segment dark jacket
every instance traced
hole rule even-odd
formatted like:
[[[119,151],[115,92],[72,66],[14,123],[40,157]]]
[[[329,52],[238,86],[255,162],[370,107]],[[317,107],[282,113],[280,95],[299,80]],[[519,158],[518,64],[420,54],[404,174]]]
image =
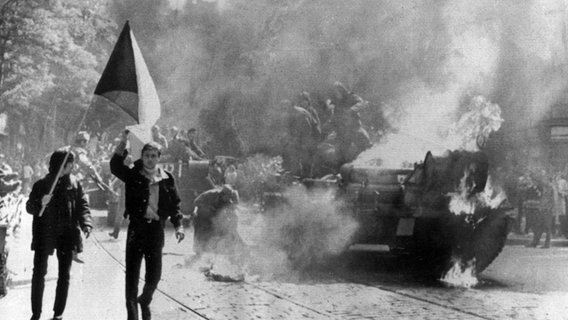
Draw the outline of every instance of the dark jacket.
[[[198,208],[196,218],[210,219],[214,217],[218,214],[220,210],[225,208],[230,207],[239,203],[239,197],[238,192],[234,191],[231,194],[231,198],[229,202],[223,202],[221,193],[222,193],[221,188],[216,188],[205,191],[196,198],[194,202],[194,206]]]
[[[150,181],[142,174],[143,167],[142,160],[138,160],[134,162],[134,167],[130,168],[123,163],[126,156],[126,151],[122,155],[114,154],[111,159],[110,164],[111,171],[114,175],[125,183],[125,211],[124,216],[129,218],[132,221],[143,220],[148,206],[149,194],[149,185]],[[176,228],[180,226],[183,216],[180,210],[180,200],[172,174],[166,171],[167,177],[159,182],[159,191],[158,214],[162,223],[165,224],[165,220],[169,217],[171,222]]]
[[[54,249],[70,250],[78,250],[81,244],[80,231],[86,227],[92,228],[92,221],[88,203],[80,183],[71,174],[60,178],[54,190],[52,199],[44,211],[41,217],[38,216],[42,206],[41,204],[43,196],[48,194],[55,176],[54,174],[49,174],[34,184],[26,205],[26,211],[34,216],[32,229],[33,237],[31,246],[32,250],[48,250],[51,254]]]
[[[197,252],[213,252],[225,254],[230,254],[239,246],[243,243],[237,231],[238,221],[238,217],[235,211],[237,205],[239,201],[239,197],[236,191],[231,191],[230,201],[223,201],[222,188],[215,188],[207,191],[198,196],[195,200],[194,204],[197,209],[194,218],[194,250]]]
[[[306,109],[296,106],[294,106],[288,109],[287,118],[287,127],[290,145],[300,150],[312,150],[319,141],[319,137],[314,137],[314,129],[313,127],[315,124],[311,114]]]

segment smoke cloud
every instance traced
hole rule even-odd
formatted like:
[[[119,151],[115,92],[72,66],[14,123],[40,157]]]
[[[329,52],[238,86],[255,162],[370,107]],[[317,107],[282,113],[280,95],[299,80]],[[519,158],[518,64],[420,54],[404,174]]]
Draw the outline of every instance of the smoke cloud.
[[[459,147],[447,135],[460,116],[465,112],[464,107],[470,104],[470,95],[482,95],[499,104],[504,111],[505,126],[530,126],[523,117],[539,121],[555,102],[560,99],[561,92],[567,86],[563,77],[565,71],[553,70],[555,66],[565,65],[566,54],[563,42],[565,25],[562,19],[565,15],[563,1],[534,1],[522,4],[512,1],[450,1],[440,8],[442,22],[446,31],[447,41],[443,63],[439,64],[438,86],[433,86],[420,79],[413,79],[405,83],[391,106],[400,113],[398,118],[389,118],[397,129],[396,134],[388,136],[364,156],[369,157],[375,156],[385,158],[387,164],[400,163],[404,160],[409,162],[421,160],[428,149],[439,155],[445,150]]]
[[[295,186],[286,190],[283,195],[286,200],[285,204],[271,209],[263,214],[255,224],[260,227],[259,241],[251,250],[251,256],[247,264],[248,274],[263,278],[278,277],[296,277],[311,267],[324,265],[347,249],[358,226],[356,221],[350,216],[343,203],[334,199],[333,192],[321,190],[317,191],[308,191],[302,186]]]
[[[276,106],[281,99],[291,99],[302,90],[308,90],[320,102],[329,97],[329,88],[337,79],[370,102],[371,111],[375,116],[363,117],[364,125],[369,128],[378,144],[364,156],[385,159],[384,164],[421,161],[428,149],[437,153],[457,147],[446,139],[453,125],[458,122],[476,97],[501,107],[502,130],[514,135],[533,126],[556,104],[566,100],[568,61],[566,23],[568,17],[565,2],[560,0],[479,0],[408,0],[404,1],[332,0],[255,0],[195,1],[114,0],[117,23],[129,20],[154,78],[164,106],[162,123],[188,128],[199,124],[208,133],[220,152],[234,149],[237,140],[244,153],[263,150],[277,155],[283,127],[276,125],[280,113]],[[356,224],[344,216],[329,198],[325,201],[308,200],[302,192],[290,191],[292,199],[286,211],[275,214],[267,224],[266,245],[259,248],[259,265],[292,269],[337,252],[356,228]]]
[[[240,236],[230,233],[212,240],[207,246],[213,251],[207,251],[201,256],[186,261],[186,265],[196,267],[213,280],[224,281],[250,281],[276,279],[298,280],[304,276],[313,268],[330,266],[334,259],[347,250],[358,227],[357,223],[343,202],[336,199],[332,190],[308,190],[300,185],[290,187],[282,193],[283,202],[259,214],[253,206],[241,205],[238,231]],[[227,218],[220,218],[216,223],[226,220],[223,224],[228,222]],[[217,225],[217,228],[232,228],[225,225]]]
[[[414,147],[421,151],[409,156],[408,161],[420,160],[426,150],[447,148],[440,138],[461,115],[466,97],[480,95],[503,108],[504,129],[515,131],[515,126],[528,126],[542,118],[550,107],[563,99],[566,86],[566,6],[561,0],[503,1],[454,1],[410,0],[401,2],[383,1],[302,1],[298,0],[278,1],[199,1],[170,0],[163,2],[123,0],[114,2],[118,20],[129,19],[147,57],[165,107],[163,122],[184,127],[197,125],[200,111],[222,103],[226,104],[225,119],[232,135],[238,135],[246,150],[257,150],[276,143],[269,137],[279,134],[271,128],[275,102],[285,98],[292,98],[301,90],[311,91],[319,98],[325,99],[330,85],[338,79],[370,102],[373,111],[385,117],[387,122],[368,122],[373,117],[365,117],[366,125],[381,136],[388,122],[398,134],[385,139],[397,152]],[[239,93],[240,99],[217,99],[228,92]],[[209,128],[207,133],[214,134],[215,129]]]

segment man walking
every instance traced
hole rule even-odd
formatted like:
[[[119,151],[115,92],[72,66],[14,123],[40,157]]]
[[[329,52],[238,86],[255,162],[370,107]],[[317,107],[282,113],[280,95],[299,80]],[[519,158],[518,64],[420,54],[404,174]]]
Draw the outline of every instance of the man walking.
[[[161,155],[160,145],[154,142],[147,143],[143,146],[140,159],[134,162],[134,166],[130,169],[124,162],[126,155],[125,148],[127,140],[128,131],[125,130],[110,162],[111,172],[125,183],[125,214],[129,219],[129,224],[126,243],[126,265],[125,292],[128,320],[138,320],[138,304],[140,304],[143,320],[151,320],[150,304],[153,294],[156,289],[161,276],[162,264],[162,251],[164,244],[164,228],[166,220],[169,217],[176,230],[176,237],[180,243],[185,237],[181,223],[182,217],[179,207],[180,201],[172,174],[158,167],[157,164]],[[138,297],[138,286],[141,264],[143,257],[146,261],[145,284],[141,295]]]
[[[34,184],[26,205],[27,212],[33,215],[33,237],[31,247],[35,252],[31,294],[32,315],[31,320],[39,319],[42,312],[42,302],[48,258],[56,249],[59,269],[54,307],[54,319],[61,319],[66,305],[70,279],[70,270],[72,262],[73,252],[80,244],[80,233],[82,229],[87,239],[92,229],[91,216],[87,201],[81,185],[72,174],[74,155],[64,150],[58,150],[52,154],[49,163],[49,172],[45,177]],[[62,172],[51,195],[49,193],[50,189],[56,178],[58,172],[63,165]],[[40,212],[44,206],[45,209],[40,217]]]

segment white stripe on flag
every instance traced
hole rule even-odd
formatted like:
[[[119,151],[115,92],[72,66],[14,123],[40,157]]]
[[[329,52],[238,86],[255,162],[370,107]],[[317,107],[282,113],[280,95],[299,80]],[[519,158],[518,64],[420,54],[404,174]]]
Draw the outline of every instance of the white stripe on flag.
[[[129,144],[129,153],[134,161],[140,159],[142,147],[147,143],[152,141],[151,131],[149,127],[140,125],[133,125],[125,127],[131,132],[128,136]]]
[[[142,54],[132,31],[130,31],[135,64],[138,89],[138,105],[139,123],[141,126],[145,126],[149,128],[155,124],[160,117],[161,111],[160,101],[153,81],[151,77],[146,64],[144,61]]]

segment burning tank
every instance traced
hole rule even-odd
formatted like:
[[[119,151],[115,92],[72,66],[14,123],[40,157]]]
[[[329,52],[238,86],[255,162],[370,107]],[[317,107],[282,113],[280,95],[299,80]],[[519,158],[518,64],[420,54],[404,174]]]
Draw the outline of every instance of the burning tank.
[[[350,243],[380,244],[387,245],[391,252],[409,256],[419,260],[422,265],[432,267],[436,275],[443,276],[448,270],[457,268],[464,272],[469,268],[474,276],[483,271],[497,256],[504,246],[508,230],[509,218],[507,214],[506,197],[493,186],[489,177],[489,163],[484,153],[480,152],[453,151],[437,158],[428,152],[423,162],[415,165],[413,169],[391,169],[374,166],[362,166],[351,163],[343,165],[340,170],[341,177],[337,183],[337,195],[342,198],[349,210],[359,223],[359,229]],[[307,180],[303,182],[310,188],[329,187],[329,180]]]

